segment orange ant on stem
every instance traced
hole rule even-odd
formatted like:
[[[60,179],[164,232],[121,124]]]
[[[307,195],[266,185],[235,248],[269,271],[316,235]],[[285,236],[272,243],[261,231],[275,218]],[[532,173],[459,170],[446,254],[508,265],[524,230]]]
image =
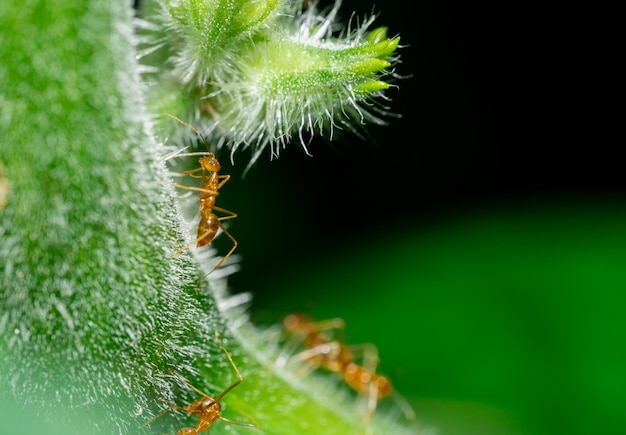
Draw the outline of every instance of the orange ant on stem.
[[[237,218],[237,214],[215,205],[218,192],[230,178],[230,175],[220,175],[221,165],[215,155],[211,151],[204,152],[182,153],[174,155],[168,158],[178,157],[203,156],[199,159],[200,167],[193,170],[183,172],[183,174],[198,178],[192,175],[201,170],[199,188],[175,183],[176,187],[201,193],[199,200],[200,205],[199,209],[200,217],[196,239],[196,246],[201,247],[211,243],[220,228],[234,244],[230,250],[213,268],[210,273],[219,268],[233,253],[239,244],[222,223],[225,220]],[[164,115],[193,130],[209,150],[209,145],[202,133],[196,128],[173,115],[167,113]],[[214,211],[225,214],[225,216],[217,216]],[[176,252],[181,253],[186,247]]]
[[[286,316],[283,321],[283,328],[292,339],[290,344],[293,345],[298,340],[304,344],[305,349],[292,357],[297,360],[306,361],[313,366],[339,374],[345,384],[367,399],[367,410],[364,416],[365,421],[370,421],[376,409],[379,400],[392,395],[408,419],[414,423],[415,415],[409,404],[400,396],[395,394],[389,378],[375,372],[379,362],[378,352],[374,344],[365,344],[358,346],[349,346],[344,343],[344,334],[345,324],[343,320],[338,318],[316,322],[311,321],[307,316],[293,313]],[[355,355],[358,351],[364,357],[361,365],[357,364]],[[336,331],[334,335],[329,332]]]
[[[171,372],[174,377],[185,384],[195,392],[202,396],[195,400],[185,407],[181,407],[174,403],[170,403],[162,399],[159,399],[172,407],[188,414],[198,416],[199,420],[195,428],[187,427],[181,428],[176,435],[196,435],[202,432],[209,430],[213,423],[220,419],[226,423],[242,426],[259,428],[261,426],[250,416],[246,415],[252,423],[244,423],[231,420],[221,416],[221,405],[220,400],[236,387],[243,382],[243,377],[234,362],[231,355],[226,349],[222,343],[216,329],[215,334],[215,338],[217,342],[226,355],[230,363],[237,375],[238,380],[228,387],[217,396],[213,397],[192,385],[185,379]],[[148,424],[160,417],[169,410],[166,409],[143,425]]]

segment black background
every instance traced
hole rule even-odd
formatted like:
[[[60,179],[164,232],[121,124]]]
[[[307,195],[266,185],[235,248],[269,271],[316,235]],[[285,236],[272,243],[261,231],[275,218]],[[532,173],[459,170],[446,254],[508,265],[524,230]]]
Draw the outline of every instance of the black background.
[[[271,287],[271,267],[288,268],[290,259],[298,261],[307,256],[324,256],[324,252],[348,243],[351,238],[375,236],[390,226],[409,225],[491,204],[499,205],[550,202],[594,202],[623,197],[624,180],[619,142],[611,133],[617,126],[617,117],[608,105],[613,98],[611,56],[604,56],[613,28],[594,12],[552,2],[535,3],[424,1],[408,3],[396,2],[374,3],[373,10],[379,14],[375,24],[388,26],[389,36],[400,35],[402,63],[397,66],[397,74],[411,77],[395,81],[399,88],[389,90],[390,108],[402,118],[388,117],[389,126],[370,126],[371,139],[366,141],[350,135],[339,136],[331,149],[326,142],[316,141],[309,148],[314,157],[306,156],[296,143],[282,153],[277,161],[265,157],[241,180],[246,154],[239,154],[232,169],[233,179],[224,189],[220,204],[241,215],[230,227],[242,242],[238,250],[246,273],[233,275],[230,283],[237,292]],[[371,2],[344,1],[342,9],[346,21],[353,10],[360,17],[372,11]]]

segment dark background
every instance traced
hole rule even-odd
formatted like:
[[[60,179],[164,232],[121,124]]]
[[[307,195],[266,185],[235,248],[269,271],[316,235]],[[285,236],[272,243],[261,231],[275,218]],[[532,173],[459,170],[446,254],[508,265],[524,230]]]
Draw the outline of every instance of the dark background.
[[[397,68],[398,74],[411,77],[396,82],[400,89],[390,89],[390,108],[402,118],[388,118],[389,126],[369,128],[372,137],[367,142],[349,134],[335,140],[332,149],[320,140],[309,146],[313,157],[306,156],[296,144],[284,151],[279,160],[262,159],[242,181],[239,175],[247,155],[240,155],[242,164],[230,169],[234,176],[219,200],[229,209],[238,211],[241,217],[231,225],[242,241],[239,249],[246,272],[232,277],[232,285],[240,290],[258,288],[261,282],[271,283],[275,278],[275,267],[287,268],[289,260],[301,261],[303,256],[318,257],[353,238],[373,238],[398,225],[416,225],[471,210],[500,205],[621,201],[624,194],[623,165],[617,139],[611,136],[616,119],[606,106],[611,90],[607,83],[612,68],[602,56],[605,43],[598,31],[610,33],[610,25],[602,31],[592,11],[566,8],[554,2],[511,4],[504,2],[421,1],[408,4],[396,1],[381,3],[344,1],[342,9],[347,20],[351,10],[362,16],[374,9],[379,15],[375,25],[387,25],[390,36],[400,34],[402,62]],[[255,239],[255,247],[245,241]]]

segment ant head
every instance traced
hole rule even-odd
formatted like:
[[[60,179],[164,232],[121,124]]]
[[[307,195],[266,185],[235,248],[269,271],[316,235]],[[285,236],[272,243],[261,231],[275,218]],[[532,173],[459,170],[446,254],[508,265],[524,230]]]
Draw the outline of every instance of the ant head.
[[[196,429],[194,428],[181,428],[177,433],[177,435],[197,435],[198,433]]]
[[[213,154],[210,154],[205,157],[201,158],[199,161],[203,169],[207,171],[214,172],[218,172],[221,170],[221,166],[218,160]]]

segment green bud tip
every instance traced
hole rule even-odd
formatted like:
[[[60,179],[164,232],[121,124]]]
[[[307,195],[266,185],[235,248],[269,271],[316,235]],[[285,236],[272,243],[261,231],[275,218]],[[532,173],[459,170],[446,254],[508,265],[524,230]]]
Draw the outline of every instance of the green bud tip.
[[[392,64],[390,62],[382,59],[374,58],[359,63],[355,65],[350,68],[355,74],[361,75],[365,75],[377,72],[386,68]]]
[[[377,81],[371,81],[361,85],[357,89],[358,92],[371,93],[388,89],[390,86],[389,84],[383,81],[375,80]]]
[[[371,31],[367,39],[369,43],[378,43],[382,41],[387,38],[387,27],[383,27],[381,26]]]

